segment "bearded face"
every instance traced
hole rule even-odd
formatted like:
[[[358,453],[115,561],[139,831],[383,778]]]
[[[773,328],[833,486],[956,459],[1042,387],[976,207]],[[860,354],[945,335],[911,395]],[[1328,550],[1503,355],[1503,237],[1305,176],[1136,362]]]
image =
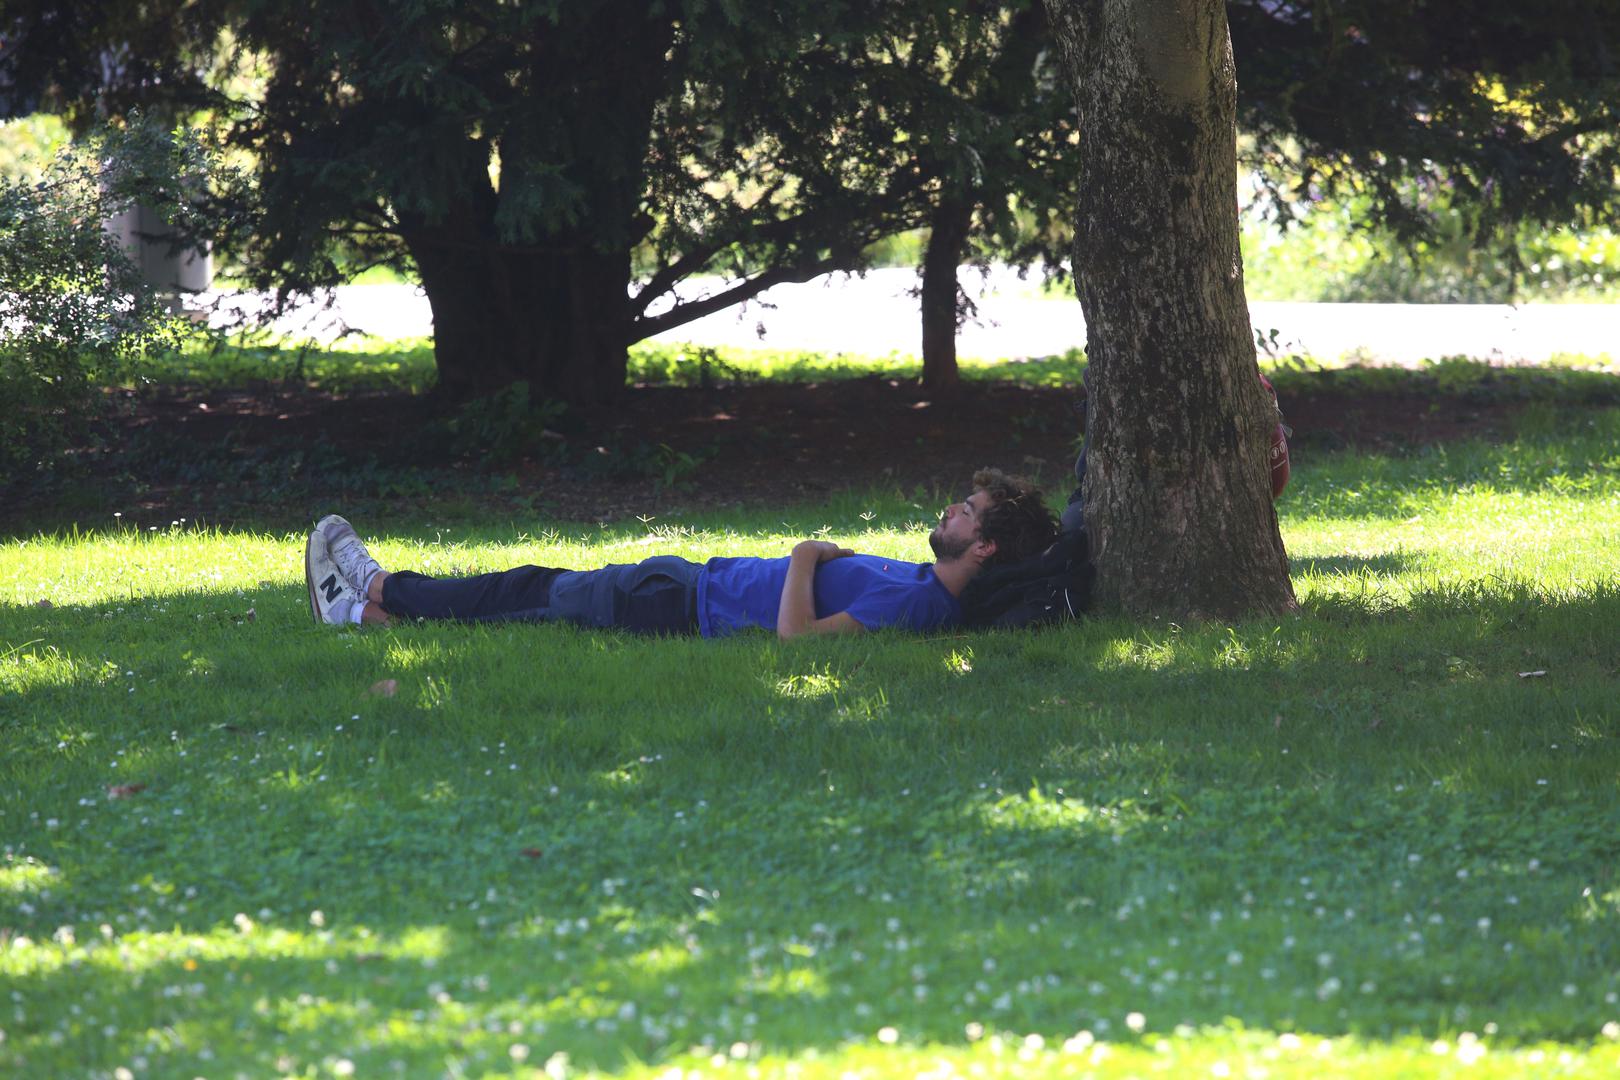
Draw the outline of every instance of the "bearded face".
[[[978,541],[974,535],[946,535],[943,523],[929,534],[929,543],[935,557],[941,561],[953,561],[960,558]]]

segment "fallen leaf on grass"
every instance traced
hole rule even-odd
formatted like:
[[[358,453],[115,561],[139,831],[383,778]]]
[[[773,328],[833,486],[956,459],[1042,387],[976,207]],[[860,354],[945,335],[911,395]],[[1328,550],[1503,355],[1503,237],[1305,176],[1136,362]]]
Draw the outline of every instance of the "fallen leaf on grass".
[[[1546,677],[1546,670],[1535,670],[1533,671],[1518,672],[1518,677],[1522,679]]]
[[[145,790],[147,785],[143,783],[134,783],[121,785],[112,785],[107,788],[107,795],[109,799],[122,799],[131,797]]]
[[[249,622],[252,622],[256,620],[256,609],[250,607],[246,612],[244,616],[245,620]]]
[[[535,859],[543,857],[543,850],[535,847],[529,847],[521,850],[520,854],[528,858]]]
[[[53,603],[47,599],[38,600],[35,606],[44,609],[50,609],[54,607]]]
[[[373,684],[366,693],[386,697],[392,697],[397,694],[398,686],[397,679],[384,679]]]
[[[271,588],[275,586],[276,582],[270,579],[263,579],[258,582],[258,588]]]

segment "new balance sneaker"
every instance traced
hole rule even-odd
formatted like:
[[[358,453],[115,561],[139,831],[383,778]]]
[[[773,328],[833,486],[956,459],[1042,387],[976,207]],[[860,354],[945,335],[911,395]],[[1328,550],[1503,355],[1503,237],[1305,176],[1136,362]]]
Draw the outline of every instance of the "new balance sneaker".
[[[332,559],[353,588],[364,596],[373,576],[383,570],[371,555],[349,522],[343,517],[333,514],[323,518],[316,524],[316,531],[323,536]]]
[[[306,581],[312,616],[315,622],[337,625],[351,624],[357,604],[363,605],[364,600],[360,593],[349,583],[329,552],[327,541],[320,531],[311,532],[306,543]]]

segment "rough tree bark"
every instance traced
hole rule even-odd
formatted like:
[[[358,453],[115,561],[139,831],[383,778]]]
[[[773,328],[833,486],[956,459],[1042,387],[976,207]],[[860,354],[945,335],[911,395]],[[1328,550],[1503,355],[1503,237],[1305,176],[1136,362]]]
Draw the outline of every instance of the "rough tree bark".
[[[418,267],[433,314],[438,391],[452,402],[486,396],[521,381],[528,384],[531,400],[553,399],[582,405],[610,401],[623,390],[626,373],[629,317],[627,295],[631,274],[629,253],[602,252],[592,247],[588,238],[547,251],[516,250],[496,242],[477,243],[446,226],[401,229]]]
[[[404,189],[394,200],[400,235],[416,263],[433,313],[438,392],[453,401],[485,396],[519,382],[527,382],[531,400],[551,399],[584,406],[610,401],[624,390],[628,347],[637,337],[629,295],[632,278],[631,250],[646,228],[637,226],[653,115],[668,78],[666,55],[673,41],[675,15],[628,0],[613,0],[586,16],[599,37],[615,45],[594,57],[570,51],[566,40],[537,33],[528,61],[535,98],[574,105],[540,110],[514,110],[515,118],[443,147],[443,157],[429,164],[447,178],[442,205],[414,211],[409,171],[399,178]],[[512,203],[522,206],[526,181],[554,171],[558,145],[572,148],[568,177],[579,186],[578,205],[567,215],[512,212]],[[530,219],[526,236],[502,227],[502,218]],[[499,157],[501,185],[491,180],[491,160]]]
[[[1234,119],[1237,83],[1222,0],[1046,0],[1078,107],[1082,135],[1074,265],[1088,333],[1090,438],[1084,498],[1101,597],[1131,613],[1198,619],[1290,610],[1296,605],[1270,493],[1268,438],[1275,419],[1259,381],[1238,245]]]

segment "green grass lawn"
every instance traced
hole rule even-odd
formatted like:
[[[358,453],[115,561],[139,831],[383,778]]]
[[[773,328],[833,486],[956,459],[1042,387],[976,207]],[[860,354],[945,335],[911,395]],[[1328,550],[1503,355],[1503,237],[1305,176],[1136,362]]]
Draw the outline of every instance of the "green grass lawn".
[[[320,347],[279,342],[252,344],[236,341],[215,348],[197,345],[157,357],[140,373],[142,382],[197,387],[234,387],[254,381],[278,381],[336,392],[383,390],[419,395],[431,389],[436,379],[432,342],[427,339],[352,339]],[[1491,398],[1614,402],[1616,362],[1611,355],[1561,354],[1545,367],[1499,366],[1468,358],[1435,358],[1417,368],[1363,366],[1318,357],[1265,355],[1261,366],[1282,391],[1396,392],[1486,396]],[[728,346],[708,347],[645,341],[629,348],[628,377],[633,384],[698,386],[706,382],[804,382],[879,377],[910,381],[921,377],[921,356],[901,354],[884,356]],[[967,382],[1007,382],[1036,387],[1071,388],[1079,385],[1086,364],[1083,351],[1014,360],[960,357],[960,373]]]
[[[1049,631],[779,642],[769,636],[653,641],[559,627],[332,629],[309,623],[295,523],[259,531],[93,529],[3,542],[0,568],[0,1076],[1009,1076],[1613,1075],[1620,1066],[1620,575],[1620,410],[1530,414],[1518,441],[1391,456],[1319,455],[1279,503],[1304,612],[1297,618],[1185,627],[1099,618]],[[823,504],[623,526],[357,515],[385,566],[450,573],[534,562],[581,566],[654,554],[776,554],[821,529],[866,551],[922,559],[933,508],[887,493],[845,492]]]
[[[290,343],[198,345],[154,358],[140,374],[149,383],[231,388],[253,380],[285,381],[336,392],[383,389],[420,395],[430,389],[437,379],[432,344],[428,339],[353,339],[322,346],[299,347]],[[880,376],[897,379],[916,379],[922,374],[921,356],[896,354],[886,356],[730,346],[710,347],[643,341],[630,347],[627,376],[632,383],[699,386],[703,381],[806,382]],[[1077,385],[1085,362],[1079,349],[1065,354],[1013,361],[962,357],[960,371],[967,380],[992,380],[1053,387]]]

